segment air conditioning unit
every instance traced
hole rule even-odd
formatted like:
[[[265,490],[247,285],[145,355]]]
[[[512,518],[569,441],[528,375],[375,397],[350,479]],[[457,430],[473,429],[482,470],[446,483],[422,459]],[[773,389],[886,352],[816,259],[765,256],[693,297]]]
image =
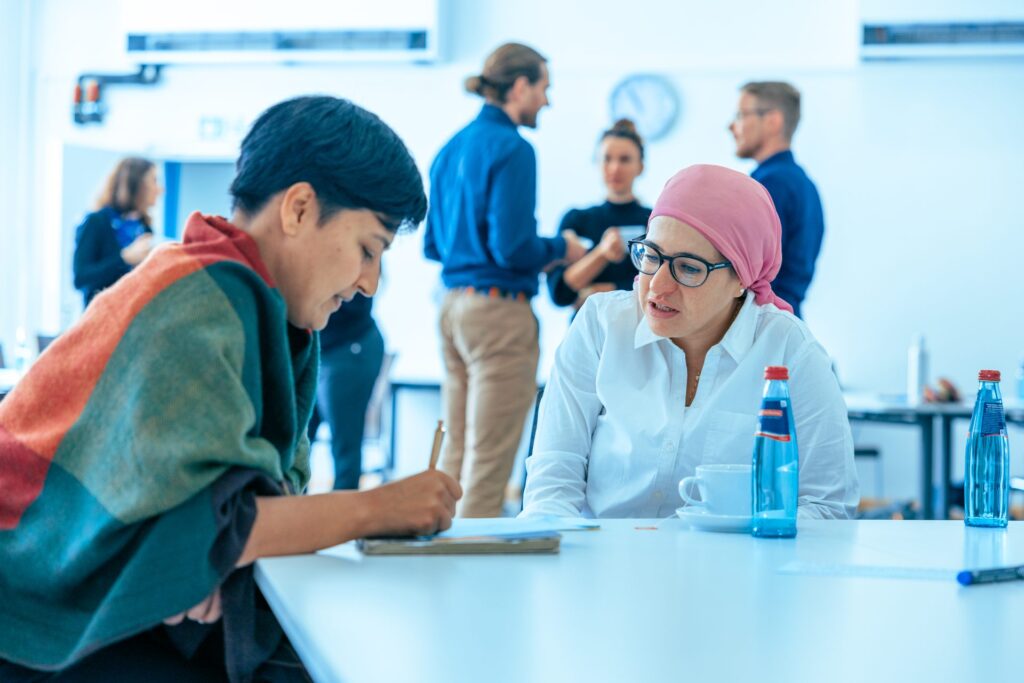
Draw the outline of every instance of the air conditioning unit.
[[[1024,56],[1024,22],[963,22],[895,24],[863,24],[862,57],[868,59],[983,57]]]
[[[166,3],[143,0],[122,0],[125,47],[129,58],[135,64],[150,64],[279,62],[432,61],[438,57],[438,0],[289,0],[274,3],[249,0],[175,0]]]
[[[932,0],[893,2],[889,0],[861,0],[862,40],[861,54],[864,59],[897,59],[1024,56],[1024,4],[1017,0],[973,0],[969,2],[936,2]]]

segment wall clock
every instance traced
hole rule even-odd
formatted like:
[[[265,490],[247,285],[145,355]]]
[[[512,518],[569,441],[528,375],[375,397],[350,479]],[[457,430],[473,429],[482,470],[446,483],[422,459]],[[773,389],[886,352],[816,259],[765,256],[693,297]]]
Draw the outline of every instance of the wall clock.
[[[668,79],[654,74],[636,74],[628,76],[616,85],[610,95],[610,112],[613,121],[623,118],[627,118],[633,121],[642,137],[647,141],[655,141],[667,135],[680,115],[680,100],[676,89]]]

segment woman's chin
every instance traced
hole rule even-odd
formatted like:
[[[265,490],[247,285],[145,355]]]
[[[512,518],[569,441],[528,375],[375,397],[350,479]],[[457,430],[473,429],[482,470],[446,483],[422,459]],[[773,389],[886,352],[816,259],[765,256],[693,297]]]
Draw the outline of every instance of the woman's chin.
[[[672,338],[680,336],[677,330],[678,324],[673,325],[670,321],[649,315],[646,315],[647,322],[652,332],[656,335],[661,337]]]

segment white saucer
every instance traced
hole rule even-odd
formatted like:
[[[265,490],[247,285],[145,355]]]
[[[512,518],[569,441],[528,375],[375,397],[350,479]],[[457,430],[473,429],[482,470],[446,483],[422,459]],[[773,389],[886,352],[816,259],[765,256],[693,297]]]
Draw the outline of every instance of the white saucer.
[[[704,531],[734,533],[750,533],[752,518],[748,516],[718,515],[709,513],[704,509],[699,507],[689,506],[676,509],[677,516],[685,521],[691,528]]]

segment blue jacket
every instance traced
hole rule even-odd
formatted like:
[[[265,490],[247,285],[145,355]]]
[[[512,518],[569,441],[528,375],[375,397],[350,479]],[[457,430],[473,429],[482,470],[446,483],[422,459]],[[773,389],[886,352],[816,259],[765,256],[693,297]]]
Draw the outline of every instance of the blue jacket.
[[[535,214],[536,196],[536,158],[532,146],[518,134],[516,125],[500,108],[486,103],[476,119],[456,134],[440,151],[430,170],[430,205],[424,239],[424,252],[427,258],[442,262],[442,281],[447,288],[472,286],[478,288],[496,287],[533,296],[537,293],[539,272],[549,263],[565,256],[565,243],[562,237],[538,237]]]
[[[814,184],[794,159],[792,152],[787,150],[776,154],[763,161],[752,173],[752,177],[764,185],[771,196],[781,221],[782,233],[782,263],[780,271],[771,285],[775,293],[793,306],[795,315],[801,317],[801,305],[814,274],[816,260],[820,251],[824,230],[824,221],[821,200]]]

